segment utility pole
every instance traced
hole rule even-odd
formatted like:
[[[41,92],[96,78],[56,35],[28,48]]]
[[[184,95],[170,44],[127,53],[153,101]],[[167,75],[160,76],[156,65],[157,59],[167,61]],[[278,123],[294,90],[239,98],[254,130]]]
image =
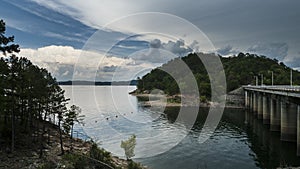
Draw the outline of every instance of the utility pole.
[[[256,81],[256,86],[258,86],[258,76],[254,76]]]
[[[263,86],[263,74],[261,74],[261,86]]]
[[[290,85],[293,86],[293,82],[292,79],[293,81],[292,72],[292,68],[290,71]]]
[[[273,70],[271,73],[272,76],[271,83],[273,87],[273,79],[274,81],[273,74]]]

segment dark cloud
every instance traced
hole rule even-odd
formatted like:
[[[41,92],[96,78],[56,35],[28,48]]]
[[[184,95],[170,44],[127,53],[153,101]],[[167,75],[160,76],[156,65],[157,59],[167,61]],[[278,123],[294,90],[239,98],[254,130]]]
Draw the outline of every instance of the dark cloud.
[[[102,68],[100,69],[104,72],[115,72],[117,68],[117,66],[113,65],[109,66],[105,66]]]
[[[284,59],[288,54],[288,52],[289,48],[287,43],[278,42],[276,43],[261,43],[251,46],[253,47],[248,48],[248,51],[254,53],[262,55],[264,55],[271,58],[275,58],[281,61],[285,60]]]
[[[161,48],[162,46],[160,45],[162,45],[160,40],[159,39],[155,39],[151,41],[150,40],[149,46],[152,48]]]
[[[166,42],[168,43],[164,43],[159,39],[152,39],[154,40],[150,41],[148,45],[149,49],[147,50],[141,50],[134,54],[130,56],[132,58],[136,60],[145,61],[153,63],[165,63],[170,60],[176,57],[183,56],[184,56],[193,51],[192,47],[187,47],[187,46],[183,40],[171,41]],[[196,47],[199,43],[196,41],[194,41],[191,46]]]
[[[185,43],[184,40],[178,40],[175,42],[171,41],[167,41],[169,42],[163,44],[163,47],[164,49],[169,51],[175,54],[182,56],[190,52],[192,52],[192,49],[187,47],[185,47]]]
[[[191,48],[187,47],[184,41],[185,40],[180,39],[176,41],[169,41],[166,43],[162,43],[159,39],[155,39],[151,41],[150,40],[149,47],[152,48],[158,48],[169,51],[176,55],[182,56],[187,54],[188,53],[194,51]],[[193,46],[197,45],[197,42],[195,40],[192,44]]]
[[[226,45],[228,46],[225,46],[221,48],[220,47],[217,51],[217,53],[224,56],[225,55],[235,54],[239,52],[235,50],[234,50],[232,46],[230,45]]]

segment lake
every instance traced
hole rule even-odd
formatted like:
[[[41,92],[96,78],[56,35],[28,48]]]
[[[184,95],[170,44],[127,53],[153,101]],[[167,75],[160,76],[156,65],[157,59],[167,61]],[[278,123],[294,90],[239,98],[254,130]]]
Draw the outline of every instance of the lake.
[[[102,147],[120,157],[124,158],[124,151],[120,147],[121,140],[125,140],[134,134],[137,136],[137,144],[135,148],[135,160],[147,166],[152,169],[183,169],[222,168],[226,169],[239,168],[247,169],[258,168],[276,168],[280,166],[300,166],[300,158],[296,156],[296,143],[281,142],[279,132],[270,132],[267,125],[263,125],[261,121],[256,119],[251,112],[241,109],[226,108],[220,121],[215,131],[208,140],[203,143],[199,142],[199,136],[208,113],[208,108],[200,108],[194,125],[191,130],[182,124],[175,122],[179,111],[179,107],[172,107],[164,109],[153,109],[140,106],[141,102],[134,96],[129,95],[128,92],[132,91],[137,87],[133,86],[60,86],[66,91],[65,96],[71,99],[71,104],[76,104],[82,108],[82,112],[85,116],[84,125],[76,125],[75,130],[80,133],[84,133],[90,137]],[[190,108],[187,108],[184,110],[188,116]]]

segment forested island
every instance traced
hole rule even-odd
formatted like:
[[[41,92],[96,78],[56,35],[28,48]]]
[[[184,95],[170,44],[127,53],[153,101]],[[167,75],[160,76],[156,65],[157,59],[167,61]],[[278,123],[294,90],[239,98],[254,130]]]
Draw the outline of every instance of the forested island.
[[[25,57],[17,57],[16,54],[21,51],[19,45],[14,44],[14,36],[5,37],[5,22],[0,19],[0,50],[4,56],[0,58],[0,168],[92,168],[123,168],[134,169],[145,168],[131,160],[123,160],[112,156],[110,152],[98,147],[92,140],[84,141],[73,137],[73,127],[75,123],[82,123],[84,116],[80,115],[81,110],[77,105],[67,106],[69,99],[65,97],[64,92],[56,80],[46,69],[38,67]]]
[[[156,68],[138,80],[137,89],[134,93],[137,94],[146,94],[155,89],[161,90],[166,94],[170,96],[175,96],[180,94],[178,85],[169,73],[162,71],[167,69],[172,71],[171,74],[182,74],[182,76],[179,80],[179,84],[185,86],[185,79],[184,72],[180,72],[181,70],[176,66],[182,59],[192,72],[197,82],[200,95],[200,100],[204,102],[210,100],[211,92],[210,80],[206,69],[198,55],[202,55],[202,57],[219,57],[223,65],[225,73],[227,85],[227,92],[230,92],[244,85],[256,85],[256,80],[259,85],[272,85],[272,73],[273,75],[273,85],[290,85],[290,74],[292,73],[293,85],[300,85],[300,72],[289,67],[275,59],[271,59],[265,56],[257,55],[256,54],[242,53],[229,57],[221,57],[223,56],[212,54],[192,53],[184,57],[174,59],[165,64],[160,67]]]

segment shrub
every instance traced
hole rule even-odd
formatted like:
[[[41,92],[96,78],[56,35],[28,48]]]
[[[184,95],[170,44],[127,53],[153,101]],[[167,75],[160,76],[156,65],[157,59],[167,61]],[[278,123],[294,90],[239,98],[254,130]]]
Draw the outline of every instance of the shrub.
[[[132,162],[134,161],[130,160],[128,162],[128,169],[143,169],[143,168],[140,163]]]
[[[136,143],[136,137],[137,136],[133,135],[127,140],[123,141],[121,141],[121,148],[123,148],[125,152],[125,157],[126,155],[127,160],[133,157],[134,155],[135,157],[134,150]]]

